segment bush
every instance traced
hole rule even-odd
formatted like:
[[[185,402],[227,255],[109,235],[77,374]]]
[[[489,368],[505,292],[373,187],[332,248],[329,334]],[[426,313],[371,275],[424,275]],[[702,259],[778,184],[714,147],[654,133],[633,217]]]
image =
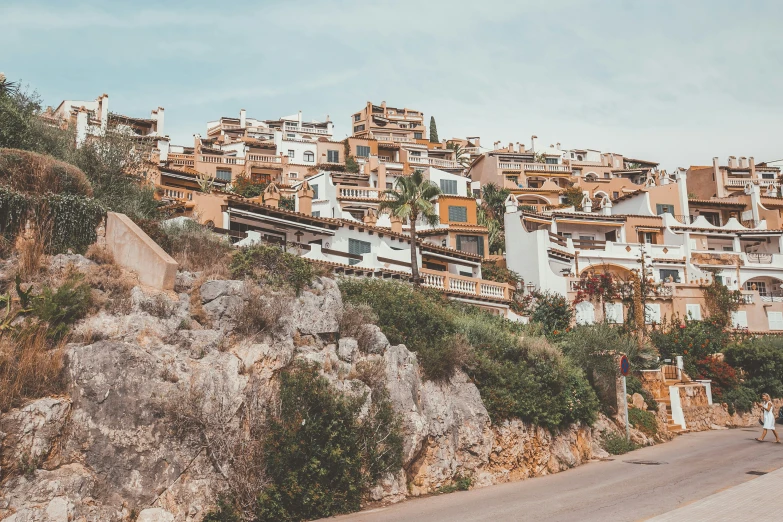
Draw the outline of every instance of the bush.
[[[729,364],[714,357],[706,357],[695,361],[696,372],[696,379],[708,379],[712,381],[711,386],[711,390],[713,395],[718,401],[722,400],[724,394],[729,390],[736,388],[740,385],[740,380],[735,369]]]
[[[685,373],[692,378],[697,374],[696,361],[723,351],[728,344],[730,339],[728,333],[719,325],[709,319],[701,321],[695,321],[687,320],[681,323],[676,317],[669,323],[664,322],[659,330],[652,331],[650,337],[652,342],[660,352],[662,359],[673,359],[678,355],[683,356]]]
[[[366,325],[378,323],[378,317],[373,310],[368,304],[364,303],[356,305],[352,303],[345,303],[339,315],[339,331],[341,336],[347,337],[351,337],[357,340],[359,350],[363,353],[367,353],[368,344],[373,340],[373,332]]]
[[[727,403],[729,412],[732,416],[736,412],[743,413],[751,411],[755,402],[759,402],[760,398],[759,394],[754,390],[745,386],[740,386],[726,391],[723,394],[722,400]]]
[[[773,397],[783,397],[783,338],[776,336],[765,336],[755,338],[746,343],[731,346],[724,351],[726,362],[738,369],[742,370],[744,379],[744,385],[752,389],[758,397],[763,393],[768,393]]]
[[[378,406],[374,416],[369,414],[363,422],[359,418],[365,397],[347,397],[334,392],[314,366],[301,363],[281,374],[279,418],[271,419],[265,440],[266,472],[271,482],[259,498],[256,516],[259,521],[294,521],[315,519],[358,510],[364,493],[386,472],[400,468],[402,460],[402,442],[395,417],[388,400],[378,399],[384,406]]]
[[[636,444],[630,441],[626,440],[625,434],[622,434],[614,432],[607,432],[603,432],[602,445],[604,450],[613,455],[621,455],[639,448]]]
[[[296,255],[285,252],[277,246],[257,245],[241,249],[233,255],[229,267],[232,277],[236,279],[249,278],[275,286],[290,287],[298,296],[304,288],[312,284],[315,274],[312,265],[306,260]]]
[[[289,316],[291,309],[291,300],[289,296],[278,293],[273,293],[267,289],[262,289],[248,285],[243,303],[233,314],[235,318],[235,331],[241,335],[252,336],[265,332],[274,333],[279,327],[283,318]]]
[[[636,408],[630,408],[628,412],[630,425],[648,436],[653,437],[658,434],[658,427],[655,415],[651,412]]]
[[[85,174],[79,169],[72,165],[56,159],[51,156],[32,152],[14,149],[0,149],[0,184],[7,186],[12,190],[38,195],[43,195],[47,193],[92,196],[92,188]]]
[[[160,227],[166,238],[166,250],[178,262],[180,269],[197,272],[208,271],[213,274],[218,273],[227,273],[229,255],[233,249],[230,243],[225,236],[218,235],[207,228],[192,220],[181,220],[183,221],[165,223]]]
[[[452,315],[445,306],[441,295],[432,290],[416,289],[411,286],[394,282],[374,279],[342,279],[339,284],[345,302],[356,306],[369,305],[378,317],[378,324],[392,345],[404,344],[412,351],[416,352],[425,374],[430,379],[441,379],[450,377],[464,354],[452,353],[456,347],[452,343],[456,330]]]
[[[546,291],[548,292],[540,293],[535,294],[535,301],[530,319],[542,325],[547,336],[555,336],[566,331],[570,326],[573,316],[573,310],[567,298],[560,294]]]
[[[70,277],[59,287],[55,290],[48,286],[44,286],[40,294],[34,297],[32,301],[32,313],[48,324],[47,337],[55,341],[62,339],[68,332],[71,325],[81,318],[85,317],[92,304],[91,288],[84,282],[81,273]]]

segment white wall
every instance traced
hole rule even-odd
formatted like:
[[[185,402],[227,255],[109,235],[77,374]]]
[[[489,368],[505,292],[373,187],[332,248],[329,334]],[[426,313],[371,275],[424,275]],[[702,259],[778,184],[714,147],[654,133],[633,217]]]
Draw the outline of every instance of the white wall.
[[[507,212],[504,217],[505,221],[506,241],[506,262],[509,269],[514,271],[521,275],[526,284],[531,283],[541,290],[556,292],[567,296],[567,280],[559,274],[555,274],[550,267],[548,256],[549,239],[547,230],[539,230],[532,232],[528,232],[520,221],[521,213],[517,212]]]
[[[471,180],[460,175],[450,173],[434,168],[430,167],[425,174],[428,179],[440,188],[440,180],[444,179],[457,181],[457,196],[466,196],[470,195],[468,192],[468,185]]]

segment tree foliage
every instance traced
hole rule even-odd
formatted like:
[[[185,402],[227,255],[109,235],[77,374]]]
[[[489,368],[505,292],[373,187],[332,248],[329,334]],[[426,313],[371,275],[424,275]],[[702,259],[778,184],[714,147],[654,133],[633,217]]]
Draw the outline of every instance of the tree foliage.
[[[439,143],[439,140],[437,128],[434,116],[431,116],[429,128],[430,133],[429,140],[432,143]]]

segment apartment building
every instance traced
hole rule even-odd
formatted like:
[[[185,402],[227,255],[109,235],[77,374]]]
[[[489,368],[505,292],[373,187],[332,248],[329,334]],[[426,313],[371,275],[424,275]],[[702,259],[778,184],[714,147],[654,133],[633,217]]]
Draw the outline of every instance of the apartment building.
[[[588,203],[584,212],[562,209],[534,212],[522,208],[516,195],[509,196],[505,218],[508,267],[521,275],[530,287],[558,292],[576,301],[585,275],[609,273],[621,281],[630,279],[633,271],[642,272],[651,283],[645,312],[647,323],[659,323],[666,317],[701,319],[707,312],[700,287],[717,276],[729,289],[741,291],[740,308],[732,317],[733,326],[756,332],[781,331],[783,327],[783,233],[780,228],[770,229],[764,219],[743,223],[740,218],[744,207],[734,197],[727,200],[701,200],[689,197],[691,182],[687,171],[680,170],[665,183],[647,186],[614,200],[607,198],[599,209]],[[587,301],[576,304],[577,321],[585,323],[606,319],[612,322],[622,322],[627,311],[619,300],[603,304]],[[752,185],[747,198],[753,214],[762,211],[759,185]],[[697,210],[719,211],[724,223],[715,224]]]
[[[780,195],[780,167],[756,164],[753,157],[740,157],[730,156],[726,165],[720,165],[719,158],[715,157],[711,166],[691,166],[688,170],[689,177],[693,181],[691,191],[698,199],[723,198],[744,194],[747,185],[757,185],[761,187],[765,195],[774,197]]]

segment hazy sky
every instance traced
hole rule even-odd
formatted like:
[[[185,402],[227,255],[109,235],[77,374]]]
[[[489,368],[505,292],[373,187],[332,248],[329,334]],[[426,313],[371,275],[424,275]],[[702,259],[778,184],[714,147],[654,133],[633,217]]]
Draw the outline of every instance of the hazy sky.
[[[783,4],[780,0],[739,2],[718,0],[536,1],[304,1],[162,1],[107,2],[0,0],[0,71],[37,89],[46,104],[55,105],[63,99],[91,99],[108,92],[112,111],[144,118],[156,106],[166,107],[166,130],[176,144],[191,144],[193,133],[205,133],[206,122],[247,109],[250,117],[269,119],[303,111],[305,119],[324,119],[328,113],[336,125],[335,140],[349,133],[349,117],[369,100],[417,109],[436,118],[440,137],[478,135],[490,149],[494,141],[528,143],[535,133],[541,146],[559,142],[565,147],[593,148],[661,162],[664,168],[711,163],[712,156],[754,156],[757,161],[783,159]]]

